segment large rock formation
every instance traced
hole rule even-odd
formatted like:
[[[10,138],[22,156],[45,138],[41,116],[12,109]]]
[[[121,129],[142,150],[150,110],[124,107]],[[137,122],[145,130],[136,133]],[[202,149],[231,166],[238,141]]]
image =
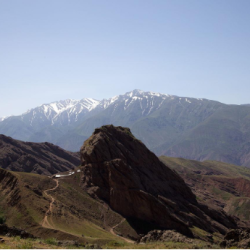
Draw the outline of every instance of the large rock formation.
[[[9,170],[35,173],[47,175],[54,174],[60,172],[67,171],[74,168],[80,164],[79,153],[68,152],[64,150],[59,147],[47,142],[43,143],[38,143],[24,142],[17,140],[11,138],[0,134],[0,167]]]
[[[221,211],[219,212],[211,209],[204,205],[198,204],[196,197],[178,174],[166,166],[150,151],[145,146],[145,145],[134,137],[128,128],[118,127],[108,125],[95,130],[93,134],[89,139],[85,141],[81,149],[81,158],[83,173],[83,187],[91,196],[104,201],[114,210],[127,218],[134,218],[149,222],[157,228],[164,229],[174,229],[186,235],[191,235],[190,227],[195,226],[210,232],[218,231],[224,233],[230,228],[236,228],[234,220]]]

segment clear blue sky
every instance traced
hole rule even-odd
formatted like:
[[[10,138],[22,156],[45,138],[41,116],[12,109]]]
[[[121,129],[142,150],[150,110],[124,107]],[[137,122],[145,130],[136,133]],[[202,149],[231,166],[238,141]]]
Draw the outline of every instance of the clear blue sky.
[[[206,98],[232,104],[250,103],[250,0],[106,0],[0,0],[0,87],[1,91],[0,106],[0,117],[13,114],[18,115],[33,107],[50,102],[69,98],[78,99],[89,97],[99,99],[108,98],[134,89],[138,89],[182,96]]]

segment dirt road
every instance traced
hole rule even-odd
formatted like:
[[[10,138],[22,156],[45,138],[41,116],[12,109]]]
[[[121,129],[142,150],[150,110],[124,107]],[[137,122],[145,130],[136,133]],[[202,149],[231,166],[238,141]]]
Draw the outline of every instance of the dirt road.
[[[134,241],[121,236],[116,234],[114,231],[115,228],[125,221],[125,218],[121,220],[118,224],[114,226],[110,229],[110,233],[121,238],[125,241],[129,243],[134,243]]]
[[[59,184],[59,183],[58,179],[54,179],[55,183],[56,181],[56,186],[54,188],[48,189],[44,191],[45,195],[49,197],[51,200],[49,207],[45,214],[44,218],[42,222],[42,226],[48,228],[54,228],[53,223],[49,222],[48,220],[48,216],[52,214],[53,208],[53,204],[55,200],[53,196],[48,194],[49,191],[52,191],[58,188]],[[134,241],[121,236],[116,234],[114,231],[115,228],[125,221],[125,218],[124,218],[117,224],[110,229],[110,233],[116,236],[117,236],[125,241],[129,243],[134,243]]]
[[[53,180],[56,182],[56,186],[54,188],[46,190],[44,192],[51,200],[48,210],[46,211],[45,216],[42,222],[42,226],[45,227],[49,228],[53,228],[53,227],[49,221],[48,220],[48,215],[52,214],[53,208],[53,204],[55,200],[52,196],[48,194],[48,191],[52,191],[59,187],[59,181],[56,179]]]

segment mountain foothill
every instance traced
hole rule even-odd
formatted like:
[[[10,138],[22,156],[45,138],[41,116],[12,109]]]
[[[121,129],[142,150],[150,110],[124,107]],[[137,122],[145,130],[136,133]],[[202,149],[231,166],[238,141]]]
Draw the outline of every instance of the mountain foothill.
[[[115,242],[114,248],[120,244],[125,247],[132,246],[137,249],[137,244],[149,244],[150,248],[167,247],[166,242],[173,242],[174,246],[193,247],[197,246],[217,248],[221,244],[232,245],[232,241],[222,240],[231,232],[237,233],[240,227],[248,227],[249,210],[246,209],[249,203],[248,193],[250,185],[250,169],[214,161],[201,162],[163,156],[159,158],[134,136],[129,128],[107,125],[99,128],[84,142],[79,153],[68,152],[50,143],[33,143],[20,141],[4,136],[0,137],[1,153],[0,186],[0,221],[4,222],[4,231],[9,235],[17,234],[20,227],[20,235],[27,235],[37,238],[47,239],[54,238],[58,244],[65,241],[75,242],[86,247],[108,247]],[[249,246],[245,241],[234,243],[241,246]],[[239,209],[241,203],[244,209]]]

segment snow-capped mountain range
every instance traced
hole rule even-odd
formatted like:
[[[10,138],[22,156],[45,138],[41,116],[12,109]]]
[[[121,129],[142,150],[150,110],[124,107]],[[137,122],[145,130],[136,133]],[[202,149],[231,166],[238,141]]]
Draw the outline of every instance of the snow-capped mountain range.
[[[79,100],[75,100],[69,99],[41,105],[26,112],[18,116],[12,116],[4,118],[0,122],[0,133],[10,136],[16,139],[37,142],[48,141],[59,145],[69,150],[77,150],[81,141],[78,136],[82,136],[83,139],[91,135],[95,128],[107,124],[111,124],[131,127],[135,126],[139,120],[149,117],[157,111],[167,108],[167,112],[170,117],[175,113],[176,105],[185,109],[194,103],[200,105],[208,100],[204,99],[186,98],[171,95],[163,94],[147,91],[136,90],[130,92],[110,98],[111,99],[96,100],[92,98],[86,98]],[[65,137],[69,134],[75,136],[80,142],[73,147],[64,145]],[[149,138],[144,138],[139,135],[146,143]],[[139,130],[138,133],[141,134]]]
[[[58,123],[62,125],[69,124],[78,120],[79,116],[87,113],[94,109],[100,102],[94,99],[90,98],[85,98],[79,101],[70,99],[54,102],[48,104],[44,104],[40,106],[33,109],[29,110],[25,113],[21,115],[21,119],[24,120],[28,117],[29,123],[31,127],[36,120],[47,122],[51,125],[57,124]]]
[[[121,95],[115,96],[109,99],[97,100],[90,98],[85,98],[81,100],[75,100],[69,99],[42,105],[32,109],[21,115],[17,116],[11,116],[0,120],[0,133],[23,141],[40,142],[48,141],[70,151],[78,151],[84,142],[93,132],[95,128],[108,124],[129,127],[134,135],[144,143],[151,150],[160,155],[165,155],[200,160],[205,160],[209,159],[218,160],[240,165],[250,166],[250,154],[248,157],[248,152],[250,152],[250,135],[248,132],[250,128],[250,107],[246,105],[228,105],[218,102],[205,99],[189,98],[138,90],[134,90]],[[244,144],[244,151],[240,150]]]
[[[178,97],[158,93],[150,92],[146,92],[139,90],[133,90],[135,91],[128,92],[123,95],[115,96],[109,99],[104,99],[100,101],[90,98],[85,98],[79,101],[77,100],[68,99],[66,100],[53,102],[48,104],[44,104],[30,110],[19,116],[20,118],[31,126],[37,126],[37,122],[41,123],[42,122],[47,124],[45,125],[69,125],[76,122],[80,119],[80,120],[85,116],[90,113],[94,114],[98,111],[104,110],[111,106],[115,107],[122,102],[124,106],[123,109],[126,110],[129,106],[135,102],[140,102],[141,111],[142,115],[149,115],[153,109],[156,109],[160,107],[166,98],[176,98]],[[10,117],[4,117],[0,118],[0,122],[8,118]],[[156,102],[156,98],[162,100],[157,102],[157,106],[155,106]],[[186,101],[190,102],[190,98],[186,98]]]
[[[63,130],[68,126],[77,126],[87,119],[105,111],[105,115],[113,118],[109,122],[117,122],[116,117],[120,117],[131,112],[136,113],[136,119],[148,116],[157,110],[163,105],[171,101],[178,102],[181,106],[183,102],[190,105],[194,101],[202,102],[204,99],[184,98],[171,95],[162,94],[153,92],[137,90],[133,90],[122,95],[115,96],[109,99],[97,100],[90,98],[86,98],[79,100],[75,100],[69,99],[41,105],[26,112],[18,116],[11,116],[3,118],[0,118],[0,132],[13,136],[12,131],[9,131],[9,127],[3,125],[14,120],[21,122],[23,125],[28,126],[28,130],[37,131],[51,126]],[[131,125],[128,120],[124,125],[129,126]],[[22,136],[15,139],[24,139]],[[25,137],[26,140],[30,139]]]

